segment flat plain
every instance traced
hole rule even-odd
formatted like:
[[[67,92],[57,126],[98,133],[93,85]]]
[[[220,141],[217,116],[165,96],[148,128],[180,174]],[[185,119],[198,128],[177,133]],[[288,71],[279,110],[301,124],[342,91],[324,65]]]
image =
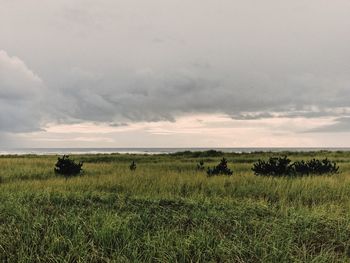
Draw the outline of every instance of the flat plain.
[[[115,154],[73,155],[73,160],[84,161],[83,175],[68,179],[55,175],[53,168],[58,156],[42,156],[32,155],[0,157],[0,262],[318,262],[350,262],[350,152],[320,152],[250,153],[224,153],[225,157],[234,173],[230,176],[219,176],[207,177],[206,172],[197,170],[197,163],[202,159],[206,167],[216,165],[223,156],[206,152],[195,153],[187,152],[167,155]],[[254,175],[250,168],[256,160],[285,155],[294,160],[307,160],[313,158],[329,158],[340,166],[340,174],[318,176],[273,178]],[[136,161],[137,169],[131,172],[129,166],[132,161]]]

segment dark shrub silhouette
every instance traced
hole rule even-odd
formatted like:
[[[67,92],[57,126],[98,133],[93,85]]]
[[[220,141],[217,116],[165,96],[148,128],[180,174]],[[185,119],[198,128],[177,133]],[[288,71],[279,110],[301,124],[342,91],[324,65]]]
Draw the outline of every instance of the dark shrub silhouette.
[[[280,176],[287,175],[291,174],[292,170],[292,167],[290,166],[291,160],[285,156],[283,157],[272,157],[267,161],[258,160],[253,166],[252,171],[257,175],[263,175]]]
[[[333,174],[338,172],[339,168],[335,162],[331,161],[326,158],[326,159],[321,160],[313,159],[306,162],[302,161],[296,162],[293,164],[294,168],[296,174],[308,175],[309,174],[320,174],[318,175],[325,174]]]
[[[205,151],[186,151],[171,153],[169,155],[182,157],[195,158],[215,157],[220,157],[224,155],[225,154],[221,151],[213,150],[209,150]]]
[[[308,163],[303,160],[301,161],[297,161],[293,163],[293,167],[295,174],[300,175],[308,175],[310,173],[310,169],[309,168]]]
[[[197,165],[197,170],[202,171],[206,168],[204,166],[204,162],[202,159]]]
[[[223,158],[218,165],[212,168],[208,168],[207,173],[208,176],[227,175],[230,176],[234,173],[228,168],[227,164],[227,160],[224,158]]]
[[[131,171],[135,171],[137,167],[135,161],[132,161],[132,162],[129,167],[129,168]]]
[[[220,157],[224,155],[225,154],[221,151],[213,150],[208,150],[203,152],[202,152],[200,156],[203,157]]]
[[[57,164],[56,162],[54,170],[56,174],[63,175],[67,177],[74,176],[80,174],[82,171],[83,162],[75,163],[75,161],[71,160],[68,155],[63,155],[63,157],[62,158],[58,157]]]
[[[266,161],[259,160],[254,164],[252,169],[256,175],[271,176],[299,176],[312,175],[333,174],[338,172],[339,168],[336,163],[327,159],[320,160],[314,159],[307,161],[302,160],[291,163],[291,160],[285,156],[283,157],[273,157]]]

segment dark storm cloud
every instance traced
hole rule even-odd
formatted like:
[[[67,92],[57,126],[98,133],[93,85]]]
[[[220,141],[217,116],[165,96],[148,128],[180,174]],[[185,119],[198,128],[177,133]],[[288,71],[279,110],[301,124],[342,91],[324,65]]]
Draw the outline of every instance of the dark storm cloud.
[[[315,117],[334,116],[340,118],[348,113],[350,97],[350,17],[350,2],[343,0],[327,1],[323,0],[299,1],[228,1],[194,0],[185,2],[173,1],[118,1],[104,0],[74,1],[62,0],[53,2],[39,0],[21,1],[3,1],[0,13],[0,42],[9,61],[16,55],[23,61],[22,69],[8,68],[7,61],[0,69],[0,96],[2,108],[0,130],[15,131],[27,131],[38,129],[46,122],[70,123],[84,121],[119,123],[168,120],[175,121],[178,116],[189,113],[224,113],[236,119],[254,119],[276,117]],[[23,73],[24,66],[27,73]]]

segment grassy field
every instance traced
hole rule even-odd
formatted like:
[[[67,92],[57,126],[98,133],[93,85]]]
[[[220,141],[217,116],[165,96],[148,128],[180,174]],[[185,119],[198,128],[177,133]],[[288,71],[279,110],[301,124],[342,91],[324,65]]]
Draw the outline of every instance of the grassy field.
[[[255,176],[251,171],[252,164],[259,158],[265,159],[277,153],[225,154],[234,173],[231,177],[220,176],[208,178],[205,173],[195,170],[199,160],[204,160],[206,166],[217,164],[222,156],[212,157],[203,153],[190,153],[167,155],[131,155],[121,154],[72,156],[76,160],[84,160],[84,175],[69,179],[55,176],[53,168],[58,156],[0,156],[0,262],[318,262],[350,262],[350,153],[341,152],[287,153],[292,160],[329,157],[340,165],[340,173],[335,175],[297,178],[272,178]],[[131,172],[128,167],[132,160],[137,162],[136,172]]]

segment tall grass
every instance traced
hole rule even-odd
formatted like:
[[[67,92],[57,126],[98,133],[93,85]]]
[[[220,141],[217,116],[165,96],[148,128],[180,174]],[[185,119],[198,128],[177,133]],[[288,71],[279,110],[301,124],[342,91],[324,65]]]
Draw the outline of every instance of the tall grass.
[[[84,175],[69,179],[54,176],[53,168],[58,156],[10,156],[0,157],[0,255],[0,262],[195,262],[350,262],[350,152],[321,153],[289,153],[290,158],[295,160],[327,157],[339,162],[341,173],[336,175],[295,178],[256,177],[251,171],[252,161],[269,157],[277,153],[224,154],[235,174],[230,177],[219,176],[208,178],[204,171],[199,171],[195,168],[199,160],[204,160],[206,166],[214,166],[223,156],[214,157],[189,154],[147,156],[143,155],[89,155],[73,156],[74,160],[84,160]],[[137,169],[131,173],[129,166],[132,160],[136,161]]]

